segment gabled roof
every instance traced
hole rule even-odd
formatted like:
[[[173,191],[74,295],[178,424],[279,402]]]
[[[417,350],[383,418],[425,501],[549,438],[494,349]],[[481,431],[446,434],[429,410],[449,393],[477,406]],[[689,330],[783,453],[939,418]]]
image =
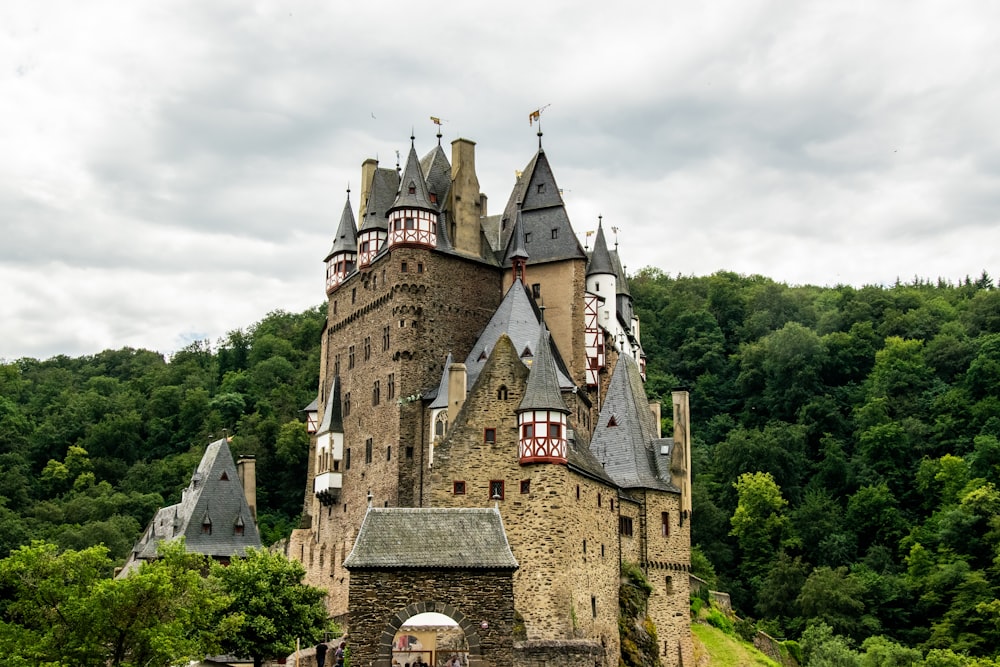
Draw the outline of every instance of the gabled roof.
[[[510,548],[499,511],[494,508],[368,508],[352,550],[343,565],[350,570],[369,569],[426,568],[471,569],[516,569],[518,564]]]
[[[451,187],[451,166],[439,142],[435,147],[420,160],[420,166],[426,181],[428,192],[436,195],[437,201],[435,208],[440,211],[443,207]]]
[[[542,328],[541,315],[522,282],[518,280],[512,284],[504,298],[472,348],[465,362],[467,368],[469,388],[474,384],[501,334],[507,334],[520,355],[526,349],[532,358],[537,355],[537,345]],[[568,390],[575,387],[558,352],[550,338],[549,342],[556,363],[559,387]]]
[[[363,203],[365,207],[359,231],[363,231],[371,229],[387,229],[387,215],[395,200],[399,184],[399,175],[394,169],[382,168],[377,168],[374,172],[371,185],[368,191],[368,201]]]
[[[357,253],[357,228],[348,193],[347,198],[333,243],[331,249],[323,261],[327,261],[336,254],[345,253]]]
[[[409,207],[437,211],[439,206],[431,203],[429,194],[422,170],[411,138],[411,145],[406,164],[399,183],[399,190],[391,209]]]
[[[603,229],[603,223],[599,222],[594,248],[590,256],[586,273],[587,276],[602,274],[617,275],[607,245]]]
[[[432,409],[448,408],[449,397],[448,396],[449,374],[449,369],[453,362],[453,355],[449,352],[445,362],[440,381],[434,399],[428,407]]]
[[[322,421],[317,431],[317,434],[323,434],[331,432],[338,433],[343,433],[343,423],[341,407],[341,395],[340,380],[339,376],[335,376],[332,386],[328,394]]]
[[[638,365],[630,356],[621,355],[613,372],[590,446],[591,451],[611,478],[622,488],[644,488],[680,492],[670,481],[669,468],[671,440],[658,438],[655,420],[646,397]]]
[[[572,227],[559,189],[544,151],[540,148],[520,176],[513,190],[504,212],[501,227],[505,230],[501,247],[506,248],[512,233],[519,204],[526,238],[526,246],[532,264],[571,258],[586,258],[586,254],[579,242]]]
[[[162,541],[169,541],[184,536],[187,551],[218,557],[244,556],[247,547],[260,548],[261,544],[257,527],[245,496],[227,440],[223,438],[209,445],[182,496],[181,502],[159,510],[133,549],[135,559],[155,559],[157,544]],[[243,535],[236,534],[236,527],[242,521]],[[210,522],[211,531],[204,530],[206,519]]]
[[[539,340],[536,345],[534,359],[530,366],[530,370],[524,395],[518,408],[518,412],[533,410],[554,410],[566,413],[570,412],[562,398],[559,385],[558,372],[551,351],[550,340],[551,336],[544,325],[540,332]]]

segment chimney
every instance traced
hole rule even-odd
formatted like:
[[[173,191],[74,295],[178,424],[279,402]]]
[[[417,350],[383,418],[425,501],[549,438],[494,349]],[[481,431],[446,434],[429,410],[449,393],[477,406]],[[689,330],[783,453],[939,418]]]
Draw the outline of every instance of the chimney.
[[[245,496],[255,524],[257,520],[256,503],[255,455],[242,454],[237,461],[237,472],[241,482]]]
[[[691,447],[690,424],[689,393],[683,390],[674,390],[672,394],[674,432],[673,430],[674,450],[674,455],[671,468],[679,467],[678,484],[682,491],[681,502],[681,511],[690,513],[692,508],[691,493]]]
[[[464,254],[478,256],[480,252],[480,217],[485,215],[484,205],[486,201],[481,194],[475,166],[475,142],[467,139],[459,138],[452,142],[452,183],[450,207],[455,225],[455,232],[451,240],[456,250]]]
[[[467,376],[465,363],[453,363],[449,366],[448,389],[449,404],[448,407],[448,421],[449,425],[454,423],[460,410],[464,403],[467,392]]]
[[[662,438],[661,411],[661,404],[659,400],[649,400],[649,407],[654,417],[657,438]]]
[[[378,161],[372,158],[364,160],[362,165],[361,186],[361,195],[359,213],[357,220],[359,228],[362,223],[362,218],[367,206],[367,199],[370,192],[374,175],[378,167]]]

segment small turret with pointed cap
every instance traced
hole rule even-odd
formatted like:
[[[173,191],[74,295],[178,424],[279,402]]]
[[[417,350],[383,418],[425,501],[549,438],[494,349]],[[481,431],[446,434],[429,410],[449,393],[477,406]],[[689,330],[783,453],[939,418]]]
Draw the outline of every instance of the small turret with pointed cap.
[[[587,270],[587,276],[603,274],[616,275],[616,273],[607,244],[603,228],[603,222],[600,218],[596,237],[594,249],[589,259]]]
[[[566,463],[568,447],[567,432],[567,416],[570,412],[561,396],[556,365],[551,350],[550,334],[543,326],[539,339],[522,400],[517,410],[519,430],[519,458],[521,464],[534,463]]]
[[[357,230],[355,220],[350,201],[350,190],[348,189],[345,204],[334,240],[331,249],[324,260],[327,265],[327,280],[326,285],[328,293],[335,288],[354,270],[357,256]]]
[[[421,246],[432,248],[437,247],[437,240],[439,216],[439,207],[432,201],[411,136],[411,148],[400,181],[400,187],[395,200],[388,214],[388,243],[390,247],[401,245]]]

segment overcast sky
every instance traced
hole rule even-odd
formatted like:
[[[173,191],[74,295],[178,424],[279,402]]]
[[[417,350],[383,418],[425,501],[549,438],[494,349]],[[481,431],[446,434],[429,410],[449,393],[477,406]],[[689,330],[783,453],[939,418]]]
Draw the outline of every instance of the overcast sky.
[[[412,127],[421,156],[435,145],[433,115],[443,119],[444,146],[459,136],[477,141],[477,170],[492,213],[501,212],[514,180],[538,146],[527,114],[543,105],[543,142],[578,235],[596,227],[598,215],[617,229],[628,272],[652,265],[670,274],[707,275],[719,270],[762,275],[791,284],[886,284],[919,276],[952,280],[1000,269],[1000,2],[955,0],[571,2],[349,3],[332,0],[130,2],[5,0],[0,15],[0,358],[74,356],[132,345],[171,353],[194,339],[213,340],[276,309],[297,312],[324,301],[323,266],[350,183],[357,208],[361,161],[370,156],[392,165],[397,149],[405,156]]]

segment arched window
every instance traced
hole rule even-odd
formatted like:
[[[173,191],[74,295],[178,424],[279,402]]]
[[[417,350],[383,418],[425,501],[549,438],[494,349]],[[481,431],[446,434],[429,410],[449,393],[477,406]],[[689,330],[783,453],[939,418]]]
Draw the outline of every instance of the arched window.
[[[501,385],[497,392],[497,400],[508,400],[508,389],[505,385]]]
[[[435,419],[434,433],[436,437],[442,437],[446,435],[448,424],[448,416],[446,411],[442,411]]]

